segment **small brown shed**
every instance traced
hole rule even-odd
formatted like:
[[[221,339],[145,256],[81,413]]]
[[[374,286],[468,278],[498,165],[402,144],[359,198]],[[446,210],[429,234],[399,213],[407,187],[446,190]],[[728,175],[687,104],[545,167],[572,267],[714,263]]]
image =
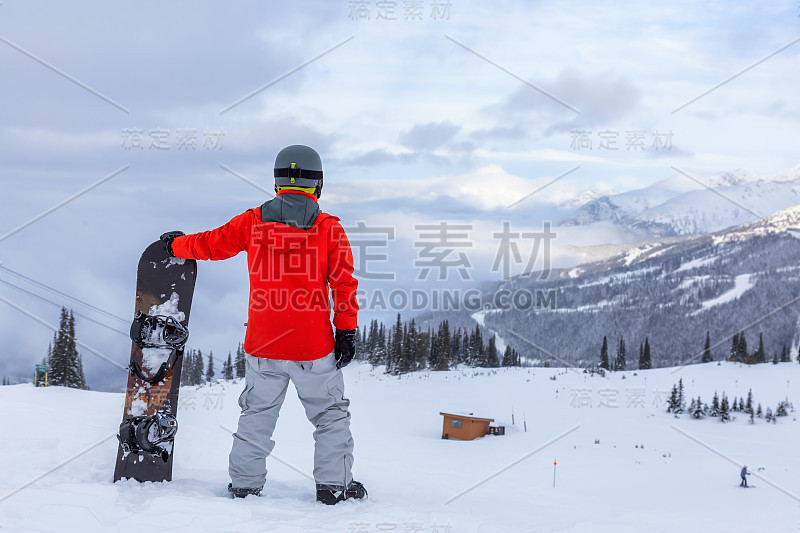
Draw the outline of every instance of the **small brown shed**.
[[[464,440],[472,440],[490,433],[489,425],[494,419],[475,417],[471,414],[455,414],[439,412],[444,417],[442,439],[448,439],[452,438]]]

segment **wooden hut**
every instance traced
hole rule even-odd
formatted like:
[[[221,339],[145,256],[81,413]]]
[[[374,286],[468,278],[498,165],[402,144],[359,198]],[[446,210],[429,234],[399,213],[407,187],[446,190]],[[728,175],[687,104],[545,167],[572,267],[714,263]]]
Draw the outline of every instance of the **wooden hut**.
[[[439,413],[444,417],[442,439],[448,439],[452,438],[464,440],[472,440],[490,433],[489,425],[494,419],[476,417],[471,414],[456,414],[441,412]]]

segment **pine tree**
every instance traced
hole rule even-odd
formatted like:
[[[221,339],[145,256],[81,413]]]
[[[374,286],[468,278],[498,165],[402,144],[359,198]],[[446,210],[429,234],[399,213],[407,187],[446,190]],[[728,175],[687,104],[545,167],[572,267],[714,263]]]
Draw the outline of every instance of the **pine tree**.
[[[407,374],[411,369],[411,364],[410,362],[412,355],[410,351],[410,340],[409,329],[407,325],[404,325],[402,332],[402,337],[398,335],[402,341],[399,345],[397,356],[395,360],[395,366],[393,370],[393,374]]]
[[[703,352],[701,362],[705,363],[713,361],[713,357],[711,353],[710,346],[710,332],[707,331],[707,335]]]
[[[715,391],[712,402],[711,408],[708,416],[715,417],[719,416],[720,408],[720,403],[718,395],[716,391]]]
[[[784,344],[782,347],[781,351],[780,362],[787,362],[789,361],[788,350],[786,345]]]
[[[764,347],[763,338],[763,333],[759,333],[759,343],[758,348],[754,355],[755,357],[755,363],[766,363],[766,355]]]
[[[753,399],[752,390],[751,388],[748,392],[747,398],[746,402],[744,406],[744,411],[751,415],[754,413],[753,406]]]
[[[777,365],[779,361],[777,352],[774,352],[773,359],[773,364]]]
[[[52,347],[49,356],[50,369],[49,376],[50,385],[63,386],[75,388],[86,388],[85,377],[83,372],[81,359],[76,347],[75,332],[75,321],[73,312],[67,312],[66,308],[62,307],[59,323],[59,328],[55,335]]]
[[[743,412],[745,411],[745,407],[743,398],[739,398],[738,411]]]
[[[387,334],[386,329],[384,324],[380,324],[377,337],[377,343],[375,351],[375,358],[378,365],[387,364]]]
[[[191,385],[191,379],[193,372],[193,361],[191,351],[187,352],[184,352],[182,358],[182,364],[180,382],[181,386]]]
[[[719,415],[720,419],[723,423],[730,420],[730,416],[729,405],[727,397],[723,391],[722,400],[720,404]]]
[[[511,346],[507,345],[504,352],[501,364],[504,368],[505,367],[517,366],[514,361]]]
[[[68,323],[67,325],[68,317],[66,308],[62,307],[59,322],[59,328],[54,337],[52,353],[50,359],[49,384],[56,386],[61,386],[66,385],[68,372],[67,368],[68,364],[66,350],[66,342]]]
[[[641,354],[639,364],[639,370],[652,369],[652,362],[649,342],[649,338],[646,336],[644,347]]]
[[[223,364],[222,371],[221,371],[223,379],[228,380],[233,380],[234,372],[231,352],[229,350],[229,354],[227,360]]]
[[[758,418],[762,418],[763,414],[762,407],[761,403],[758,403],[756,414]]]
[[[626,349],[625,345],[624,338],[621,336],[619,341],[616,358],[614,370],[621,371],[625,370],[627,365],[626,356]]]
[[[774,416],[772,411],[770,407],[769,406],[766,410],[765,419],[767,422],[770,422],[774,420]]]
[[[243,344],[240,343],[236,353],[235,363],[236,377],[239,378],[244,378],[246,373],[246,352],[244,351]]]
[[[77,350],[75,322],[74,313],[70,310],[67,320],[66,359],[67,361],[67,377],[64,385],[73,388],[85,389],[85,377],[82,370],[82,364],[79,354]]]
[[[449,320],[444,320],[440,327],[440,352],[437,361],[437,365],[433,370],[445,371],[450,369],[450,360],[452,356],[451,347],[451,339],[450,335]]]
[[[706,413],[706,410],[699,395],[695,403],[693,399],[693,406],[690,410],[690,415],[696,419],[700,419],[704,417]]]
[[[208,356],[208,364],[205,377],[205,381],[212,382],[214,378],[215,374],[213,360],[213,352],[210,352]]]
[[[680,414],[684,412],[685,408],[684,387],[683,382],[682,384],[682,378],[679,380],[677,392],[678,392],[677,399],[677,408],[676,412]]]
[[[739,333],[737,348],[736,361],[746,363],[748,360],[748,351],[747,342],[743,331]]]
[[[609,371],[609,362],[608,347],[607,338],[608,337],[604,336],[601,348],[600,360],[598,367]]]
[[[673,384],[668,402],[667,412],[672,413],[677,409],[678,403],[678,393],[677,386]]]
[[[194,385],[200,385],[204,380],[204,358],[201,350],[197,350],[194,354],[194,365],[193,363],[194,373],[192,383]]]
[[[489,344],[487,350],[487,366],[491,368],[495,368],[500,366],[496,344],[496,339],[494,333],[489,341]]]
[[[737,362],[738,352],[739,337],[738,333],[734,333],[732,340],[732,344],[729,353],[728,361]]]

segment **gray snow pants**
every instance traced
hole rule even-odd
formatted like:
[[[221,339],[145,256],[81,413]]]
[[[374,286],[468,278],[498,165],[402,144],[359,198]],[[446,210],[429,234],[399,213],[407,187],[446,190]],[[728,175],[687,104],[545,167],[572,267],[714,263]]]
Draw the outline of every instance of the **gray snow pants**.
[[[266,479],[266,458],[272,451],[275,444],[272,437],[290,378],[294,385],[309,420],[315,427],[314,476],[316,483],[347,486],[352,480],[353,441],[350,429],[349,400],[344,397],[344,383],[342,371],[336,368],[333,352],[320,359],[308,361],[273,360],[246,355],[246,367],[245,388],[238,401],[242,410],[229,459],[229,473],[234,487],[245,488],[263,487]]]

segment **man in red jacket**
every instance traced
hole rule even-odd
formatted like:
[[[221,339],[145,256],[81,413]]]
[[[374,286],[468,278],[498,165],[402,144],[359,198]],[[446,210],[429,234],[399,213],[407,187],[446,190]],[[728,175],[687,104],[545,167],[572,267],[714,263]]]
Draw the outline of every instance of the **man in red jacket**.
[[[321,211],[317,201],[324,185],[320,156],[308,146],[292,145],[277,154],[274,170],[276,197],[257,208],[248,210],[217,229],[190,235],[172,231],[161,236],[169,253],[179,258],[222,260],[247,251],[250,282],[248,317],[244,348],[247,354],[245,388],[238,401],[242,410],[229,459],[230,491],[235,497],[260,494],[266,478],[266,458],[275,446],[272,436],[289,381],[293,382],[309,419],[315,426],[315,476],[317,500],[330,505],[349,498],[361,499],[367,495],[363,485],[351,478],[353,442],[349,426],[349,400],[345,397],[342,370],[354,357],[358,310],[351,247],[338,218]],[[333,303],[335,336],[330,323],[331,299]]]

